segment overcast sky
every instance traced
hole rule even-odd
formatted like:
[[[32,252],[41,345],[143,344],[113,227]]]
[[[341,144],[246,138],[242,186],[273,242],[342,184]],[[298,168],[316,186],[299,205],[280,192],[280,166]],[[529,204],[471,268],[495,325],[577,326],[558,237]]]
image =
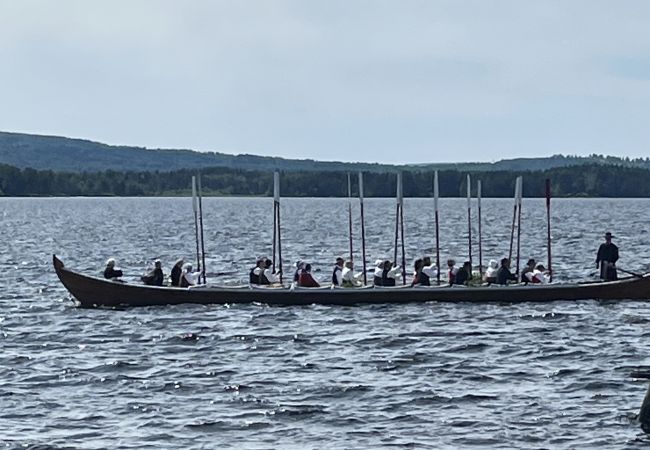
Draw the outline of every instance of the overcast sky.
[[[191,149],[332,160],[408,163],[448,161],[490,161],[513,157],[600,153],[634,157],[650,155],[650,0],[485,1],[275,0],[190,1],[138,0],[0,0],[0,130],[81,137],[112,144]]]

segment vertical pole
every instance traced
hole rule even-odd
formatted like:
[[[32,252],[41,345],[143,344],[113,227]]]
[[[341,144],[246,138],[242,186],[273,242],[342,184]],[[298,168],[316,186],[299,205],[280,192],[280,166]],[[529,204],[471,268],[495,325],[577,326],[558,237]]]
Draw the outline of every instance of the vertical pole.
[[[402,268],[403,284],[406,285],[405,249],[404,251],[404,235],[403,212],[403,187],[402,172],[398,172],[397,177],[397,187],[396,191],[397,203],[396,226],[395,245],[395,256],[394,263],[397,264],[398,242],[398,234],[401,238],[402,262]]]
[[[519,273],[520,263],[520,250],[521,228],[521,211],[522,207],[523,185],[523,178],[521,175],[519,178],[519,193],[517,209],[518,207],[517,231],[517,255],[516,268],[516,272]]]
[[[401,195],[400,189],[401,173],[397,172],[396,191],[396,206],[395,227],[394,250],[394,254],[393,263],[397,264],[398,249],[399,229],[400,204],[400,193]]]
[[[359,194],[360,208],[361,230],[362,253],[363,267],[363,273],[364,285],[367,285],[367,280],[366,269],[367,271],[366,262],[365,232],[364,207],[364,197],[363,180],[363,176],[362,172],[359,172],[358,177],[358,184]]]
[[[353,261],[353,235],[352,212],[352,205],[351,182],[351,177],[350,173],[347,174],[348,190],[348,207],[349,243],[349,257],[350,261]]]
[[[481,210],[482,188],[482,184],[481,180],[477,180],[477,192],[478,224],[478,240],[479,262],[479,273],[482,277],[483,273],[482,254],[482,221]]]
[[[436,249],[436,256],[437,278],[437,284],[440,285],[441,272],[440,261],[440,254],[439,231],[439,208],[438,210],[439,191],[438,172],[437,169],[434,173],[434,207],[435,215]]]
[[[273,270],[276,271],[276,246],[277,244],[278,268],[280,275],[280,282],[282,285],[282,267],[281,244],[280,201],[280,173],[276,170],[274,173],[274,222],[273,263]]]
[[[194,218],[195,228],[196,255],[197,263],[197,270],[201,271],[201,265],[199,245],[198,213],[197,194],[196,183],[196,177],[192,175],[192,202]]]
[[[471,178],[469,174],[467,174],[467,201],[468,223],[468,253],[470,265],[471,269],[473,267],[472,262],[472,238],[471,215]],[[469,273],[470,277],[471,277],[471,272]]]
[[[518,196],[518,189],[519,187],[518,176],[515,181],[515,186],[514,203],[512,223],[510,241],[509,254],[508,259],[512,262],[513,249],[514,239],[514,233],[515,229],[517,212]]]
[[[551,249],[551,222],[550,218],[551,196],[551,190],[550,179],[546,179],[545,182],[546,206],[547,214],[547,249],[548,263],[549,281],[552,282],[553,278],[552,264]]]
[[[207,284],[207,270],[205,262],[205,257],[204,234],[203,218],[202,209],[202,193],[201,176],[199,172],[197,179],[198,195],[199,219],[200,231],[201,253],[202,264],[203,282],[205,284]]]

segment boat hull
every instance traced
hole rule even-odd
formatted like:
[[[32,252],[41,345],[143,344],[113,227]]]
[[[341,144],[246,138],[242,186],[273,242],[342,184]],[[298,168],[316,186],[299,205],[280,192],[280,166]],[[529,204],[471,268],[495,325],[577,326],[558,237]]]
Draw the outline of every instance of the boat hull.
[[[564,285],[548,285],[469,287],[456,287],[358,288],[312,289],[306,288],[290,289],[286,288],[216,287],[183,288],[167,287],[156,287],[113,281],[81,274],[68,269],[57,257],[53,256],[54,269],[61,282],[82,307],[97,307],[173,305],[187,303],[206,304],[261,303],[276,305],[304,305],[313,304],[346,305],[382,303],[435,302],[471,302],[475,303],[494,302],[514,303],[523,302],[543,302],[561,300],[569,301],[595,299],[600,300],[650,300],[650,275],[611,282]]]

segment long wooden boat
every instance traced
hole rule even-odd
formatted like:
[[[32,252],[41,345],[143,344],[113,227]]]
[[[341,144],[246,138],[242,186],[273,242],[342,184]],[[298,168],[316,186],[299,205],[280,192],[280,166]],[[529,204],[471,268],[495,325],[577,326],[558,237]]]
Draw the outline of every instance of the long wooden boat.
[[[98,307],[172,305],[186,303],[210,304],[245,303],[262,303],[276,305],[299,305],[314,304],[351,305],[367,303],[446,302],[504,302],[508,303],[523,302],[543,302],[561,300],[569,301],[595,299],[600,300],[650,300],[650,275],[609,282],[577,284],[523,285],[475,287],[373,287],[349,288],[276,288],[243,286],[239,287],[195,287],[189,288],[157,287],[113,281],[81,274],[69,269],[54,254],[53,259],[54,269],[61,282],[82,307]]]

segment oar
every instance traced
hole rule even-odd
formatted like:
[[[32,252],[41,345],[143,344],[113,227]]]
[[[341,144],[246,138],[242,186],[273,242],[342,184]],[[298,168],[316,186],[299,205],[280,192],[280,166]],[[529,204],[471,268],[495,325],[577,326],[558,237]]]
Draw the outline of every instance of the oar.
[[[478,240],[479,262],[479,273],[482,279],[483,274],[482,253],[482,228],[481,207],[482,189],[482,185],[481,180],[477,180],[477,199],[478,221]]]
[[[364,287],[367,283],[366,268],[366,258],[365,235],[365,228],[364,209],[364,205],[363,176],[362,172],[359,172],[358,177],[358,190],[360,205],[361,236],[362,248],[363,275],[364,281]]]
[[[511,232],[510,241],[509,254],[508,259],[512,262],[513,247],[514,241],[514,236],[516,221],[517,214],[518,196],[518,189],[519,185],[518,180],[518,176],[515,181],[514,205]]]
[[[207,273],[205,261],[204,231],[203,223],[202,204],[202,194],[201,175],[199,172],[197,179],[198,197],[199,223],[200,229],[201,257],[202,261],[203,279],[203,284],[207,284],[206,272]]]
[[[280,210],[280,175],[278,171],[274,171],[274,244],[273,242],[274,251],[273,259],[275,262],[275,254],[276,240],[277,238],[278,270],[280,277],[280,285],[283,281],[282,261],[281,244],[281,233]],[[275,272],[275,263],[273,268]]]
[[[196,253],[197,263],[197,270],[200,271],[201,269],[201,265],[199,245],[198,213],[197,194],[196,185],[196,177],[192,175],[192,202],[194,218],[195,228]]]
[[[350,261],[353,261],[353,235],[352,212],[352,205],[351,182],[351,177],[350,173],[347,174],[348,192],[348,207],[349,243],[349,253]]]
[[[635,277],[641,278],[645,277],[641,274],[640,274],[633,272],[617,267],[617,270],[627,274],[631,275]]]
[[[468,223],[468,252],[470,267],[472,267],[472,238],[471,215],[471,178],[469,174],[467,174],[467,201]]]
[[[517,231],[517,254],[516,269],[516,273],[519,274],[520,266],[520,255],[521,227],[521,212],[522,208],[523,186],[523,177],[519,176],[518,203],[517,208],[518,208]]]
[[[551,201],[551,190],[550,179],[545,179],[545,186],[547,218],[547,250],[548,262],[549,282],[553,281],[552,259],[551,254],[551,217],[550,213]]]
[[[439,208],[438,210],[439,191],[438,172],[437,169],[434,173],[434,201],[435,221],[436,243],[436,256],[437,278],[437,284],[440,285],[440,252],[439,229]]]

